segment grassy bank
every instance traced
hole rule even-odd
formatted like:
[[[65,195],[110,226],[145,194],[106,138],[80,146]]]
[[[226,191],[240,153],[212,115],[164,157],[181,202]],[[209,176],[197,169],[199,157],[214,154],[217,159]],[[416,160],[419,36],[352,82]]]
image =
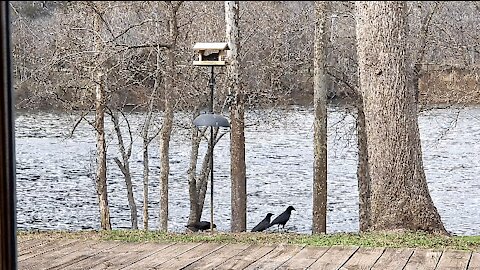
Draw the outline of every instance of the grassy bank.
[[[163,233],[154,231],[128,230],[114,230],[112,231],[80,231],[76,232],[54,231],[31,232],[19,231],[18,236],[19,239],[39,238],[58,239],[68,238],[87,239],[91,239],[100,241],[109,240],[113,240],[129,242],[203,242],[236,243],[279,244],[309,245],[312,246],[330,246],[334,245],[347,246],[363,246],[367,247],[420,248],[467,250],[480,251],[480,236],[454,236],[448,237],[416,232],[398,233],[364,233],[360,234],[352,233],[340,233],[321,235],[313,235],[290,233],[275,233],[271,232],[261,233],[230,233],[216,232],[212,234],[208,233]]]

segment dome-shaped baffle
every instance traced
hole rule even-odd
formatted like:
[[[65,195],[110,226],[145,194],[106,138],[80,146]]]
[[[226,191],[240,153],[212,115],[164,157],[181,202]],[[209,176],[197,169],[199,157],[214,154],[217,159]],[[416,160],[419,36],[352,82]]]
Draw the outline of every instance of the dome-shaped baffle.
[[[224,127],[230,127],[229,120],[221,115],[216,114],[206,113],[207,114],[202,114],[198,116],[194,119],[193,124],[198,127],[203,126]]]

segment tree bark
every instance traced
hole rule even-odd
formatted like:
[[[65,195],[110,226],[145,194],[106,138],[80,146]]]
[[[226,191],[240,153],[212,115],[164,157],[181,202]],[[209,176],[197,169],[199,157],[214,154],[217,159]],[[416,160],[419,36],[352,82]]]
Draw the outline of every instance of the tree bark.
[[[171,133],[173,126],[173,101],[174,95],[176,91],[176,83],[175,79],[176,75],[175,60],[175,55],[176,41],[178,36],[177,11],[181,4],[181,2],[174,4],[168,0],[167,4],[168,12],[168,24],[167,28],[169,33],[169,40],[170,45],[167,49],[166,71],[165,80],[165,89],[164,110],[163,123],[161,133],[161,142],[160,157],[161,161],[160,176],[160,224],[159,229],[162,231],[168,231],[168,178],[170,170],[169,161],[169,150]]]
[[[200,218],[198,215],[198,193],[196,184],[197,182],[196,172],[198,157],[198,151],[201,139],[198,128],[194,125],[191,129],[192,134],[191,139],[192,144],[191,149],[190,162],[188,171],[189,187],[190,211],[189,215],[188,224],[191,224],[200,220]],[[195,115],[199,115],[196,112]]]
[[[315,1],[315,30],[314,53],[314,145],[313,192],[313,213],[312,218],[313,220],[312,233],[326,233],[327,186],[327,89],[325,68],[326,64],[327,37],[326,24],[328,8],[328,2],[324,1]]]
[[[361,90],[364,103],[365,120],[367,136],[368,163],[371,182],[371,225],[373,230],[421,230],[446,234],[443,224],[430,196],[423,167],[414,88],[411,84],[406,51],[406,5],[405,1],[393,2],[363,2],[356,2],[358,24],[357,25],[358,52]]]
[[[124,176],[127,192],[127,197],[131,214],[131,228],[136,230],[138,227],[137,208],[134,197],[133,192],[133,188],[132,179],[130,171],[129,160],[131,155],[131,151],[133,142],[131,134],[130,125],[128,125],[128,129],[130,136],[130,145],[126,151],[118,117],[118,112],[111,112],[111,115],[117,137],[119,149],[120,154],[122,158],[121,162],[119,158],[115,157],[114,160]]]
[[[356,105],[357,109],[357,117],[356,121],[357,139],[358,155],[357,174],[359,197],[359,231],[364,232],[369,230],[371,225],[370,216],[370,180],[368,166],[367,134],[365,128],[365,116],[363,106],[363,101],[361,97],[361,93],[359,93],[357,103]]]
[[[230,107],[231,131],[231,226],[231,232],[241,232],[246,230],[246,172],[245,155],[244,114],[244,95],[239,76],[240,72],[239,55],[240,44],[239,29],[239,1],[225,1],[226,39],[230,49],[228,52],[229,65],[227,66],[228,80],[228,87],[230,96],[233,96],[233,101]]]
[[[212,140],[208,140],[208,146],[205,154],[203,159],[201,171],[199,178],[197,178],[197,184],[196,182],[198,200],[197,203],[197,218],[199,219],[201,218],[207,190],[207,186],[210,174],[211,166],[211,147],[213,147],[211,143],[209,142]],[[204,134],[206,132],[208,128],[204,130]]]
[[[106,102],[105,98],[106,92],[105,75],[101,69],[101,64],[100,55],[102,45],[101,40],[97,39],[94,42],[97,55],[97,62],[99,65],[97,72],[94,76],[94,81],[96,81],[95,92],[95,119],[96,141],[96,156],[97,160],[96,177],[96,188],[99,205],[100,215],[101,229],[106,230],[111,230],[110,214],[109,211],[107,188],[106,163],[106,148],[104,124]],[[97,33],[100,34],[101,26],[101,19],[99,14],[94,14],[94,28]]]

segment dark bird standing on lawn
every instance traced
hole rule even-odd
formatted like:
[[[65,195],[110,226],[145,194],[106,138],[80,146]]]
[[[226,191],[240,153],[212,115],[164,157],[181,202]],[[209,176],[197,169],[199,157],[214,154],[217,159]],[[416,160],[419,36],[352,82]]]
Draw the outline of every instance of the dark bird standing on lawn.
[[[200,221],[184,226],[191,230],[195,232],[200,231],[198,230],[202,231],[209,230],[210,228],[210,222],[206,221]],[[213,228],[216,228],[216,224],[213,224]]]
[[[279,230],[279,226],[282,225],[282,229],[284,229],[285,225],[289,219],[291,215],[291,211],[296,209],[292,206],[289,206],[283,213],[278,216],[270,223],[269,227],[273,226],[273,225],[277,224],[277,230]]]
[[[268,228],[270,224],[271,216],[273,216],[273,214],[272,213],[268,213],[265,218],[252,229],[251,232],[259,232],[263,231]]]

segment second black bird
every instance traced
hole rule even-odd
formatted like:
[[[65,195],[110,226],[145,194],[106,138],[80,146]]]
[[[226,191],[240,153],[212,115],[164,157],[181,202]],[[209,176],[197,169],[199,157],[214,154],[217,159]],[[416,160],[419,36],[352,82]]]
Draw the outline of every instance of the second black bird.
[[[278,216],[270,223],[269,227],[273,226],[273,225],[277,224],[277,229],[279,229],[279,226],[282,225],[282,229],[284,229],[285,225],[289,219],[291,215],[291,211],[296,209],[292,206],[289,206],[283,213]]]
[[[259,232],[263,231],[269,227],[270,225],[271,216],[273,216],[273,214],[272,213],[268,213],[265,218],[256,225],[251,231],[252,232]]]
[[[198,230],[202,231],[209,230],[210,228],[210,222],[206,221],[200,221],[184,226],[191,230],[195,232],[200,231]],[[216,224],[213,224],[213,228],[216,228]]]

